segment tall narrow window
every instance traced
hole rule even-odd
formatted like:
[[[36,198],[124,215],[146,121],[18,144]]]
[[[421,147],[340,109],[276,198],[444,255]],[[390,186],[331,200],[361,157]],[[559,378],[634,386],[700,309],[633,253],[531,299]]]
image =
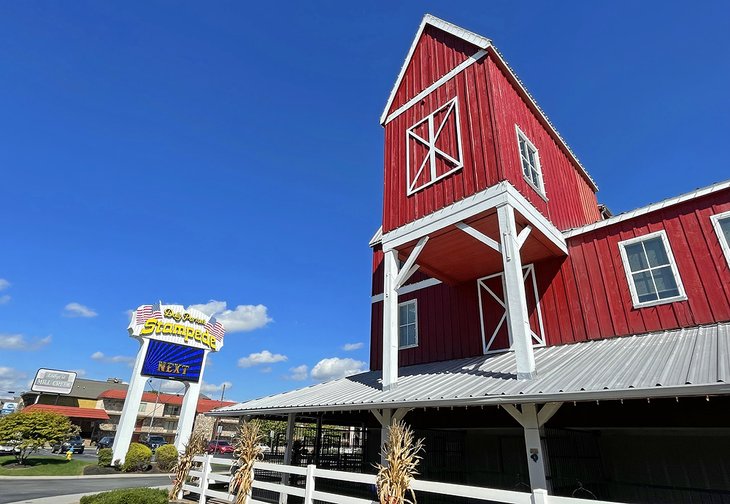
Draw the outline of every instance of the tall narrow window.
[[[523,174],[528,183],[543,196],[545,196],[545,191],[539,156],[537,149],[522,131],[516,126],[518,145]]]
[[[417,316],[417,300],[412,300],[399,304],[399,348],[401,349],[414,347],[418,345]]]
[[[711,216],[711,219],[719,240],[722,249],[729,266],[730,266],[730,211]]]
[[[669,244],[665,231],[660,231],[618,243],[620,249],[632,296],[634,307],[641,307],[682,300],[686,298],[679,274]]]

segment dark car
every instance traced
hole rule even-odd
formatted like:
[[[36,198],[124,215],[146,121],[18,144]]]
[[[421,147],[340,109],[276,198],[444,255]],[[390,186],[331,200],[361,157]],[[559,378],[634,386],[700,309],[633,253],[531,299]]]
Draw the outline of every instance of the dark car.
[[[161,446],[168,444],[168,443],[163,436],[155,435],[150,435],[140,442],[154,451]]]
[[[114,437],[112,436],[103,436],[97,443],[97,450],[99,450],[105,448],[112,448],[112,446],[114,442]]]
[[[74,453],[80,454],[84,453],[84,443],[83,439],[79,436],[73,436],[69,440],[62,443],[54,443],[52,446],[52,453],[66,453],[70,450]]]
[[[222,440],[216,441],[215,440],[209,442],[206,449],[207,453],[212,454],[219,453],[224,454],[233,453],[236,449],[227,441]]]

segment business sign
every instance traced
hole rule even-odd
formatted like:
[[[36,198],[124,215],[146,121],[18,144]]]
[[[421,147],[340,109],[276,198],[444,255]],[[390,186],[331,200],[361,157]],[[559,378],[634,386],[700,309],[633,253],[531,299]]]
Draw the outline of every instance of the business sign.
[[[17,411],[18,403],[12,402],[6,402],[0,411],[0,416],[5,415],[11,414]]]
[[[151,340],[143,364],[141,375],[191,382],[198,382],[201,374],[205,350],[156,340]]]
[[[31,390],[37,392],[43,392],[59,394],[69,394],[73,387],[77,374],[73,372],[40,368],[38,371],[31,386]]]
[[[128,329],[130,336],[140,338],[146,338],[213,351],[222,349],[225,332],[223,325],[214,318],[194,309],[186,309],[180,305],[166,305],[159,303],[155,305],[142,305],[133,312]]]

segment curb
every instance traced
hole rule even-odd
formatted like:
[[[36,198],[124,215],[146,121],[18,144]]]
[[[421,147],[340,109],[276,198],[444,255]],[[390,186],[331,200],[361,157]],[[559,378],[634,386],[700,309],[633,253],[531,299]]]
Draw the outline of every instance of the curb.
[[[8,504],[78,504],[81,497],[88,495],[93,495],[102,492],[106,490],[84,493],[63,495],[17,501]],[[165,486],[150,487],[148,488],[163,489],[167,489],[172,488],[170,484]]]
[[[142,474],[128,473],[121,473],[117,474],[97,475],[60,476],[0,476],[0,481],[26,480],[63,480],[86,479],[100,479],[123,478],[127,477],[132,478],[147,478],[168,476],[172,477],[173,473]]]

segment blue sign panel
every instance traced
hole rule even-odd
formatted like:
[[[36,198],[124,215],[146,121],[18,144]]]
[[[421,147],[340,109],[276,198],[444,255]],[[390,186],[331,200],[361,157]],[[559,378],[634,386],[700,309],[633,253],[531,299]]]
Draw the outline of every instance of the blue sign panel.
[[[148,349],[143,365],[142,374],[148,376],[173,379],[182,381],[199,382],[203,362],[204,350],[197,348],[169,343],[157,340],[150,340]]]

